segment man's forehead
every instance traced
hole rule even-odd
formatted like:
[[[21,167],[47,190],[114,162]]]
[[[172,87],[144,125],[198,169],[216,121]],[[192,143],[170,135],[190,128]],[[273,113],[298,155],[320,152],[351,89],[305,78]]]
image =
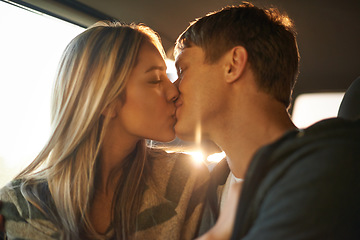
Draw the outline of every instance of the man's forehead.
[[[201,51],[201,48],[196,46],[190,46],[192,47],[187,47],[179,51],[175,59],[175,64],[178,68],[178,65],[184,63],[182,62],[187,62],[188,60],[193,59],[198,57],[200,56],[196,56],[201,52],[198,51]]]
[[[186,60],[187,50],[189,48],[185,48],[183,49],[178,51],[176,56],[175,59],[175,65],[177,66],[182,62],[184,61],[184,57]]]

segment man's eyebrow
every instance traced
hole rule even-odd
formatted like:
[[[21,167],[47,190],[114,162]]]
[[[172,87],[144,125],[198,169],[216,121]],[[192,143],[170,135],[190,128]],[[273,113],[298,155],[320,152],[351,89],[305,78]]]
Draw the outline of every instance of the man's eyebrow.
[[[166,70],[166,67],[164,66],[152,66],[146,70],[145,73],[152,72],[150,71],[158,70],[162,71]]]
[[[175,66],[177,70],[178,69],[180,64],[182,63],[182,61],[179,57],[175,62]]]

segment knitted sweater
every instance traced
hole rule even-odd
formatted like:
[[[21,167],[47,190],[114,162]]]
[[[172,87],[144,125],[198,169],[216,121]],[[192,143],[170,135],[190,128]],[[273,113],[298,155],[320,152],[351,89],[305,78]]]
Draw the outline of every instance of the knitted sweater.
[[[143,201],[137,219],[137,230],[135,234],[135,239],[175,239],[173,240],[192,239],[195,237],[198,230],[198,223],[203,210],[203,204],[207,189],[209,178],[209,174],[205,165],[196,163],[183,154],[168,154],[164,157],[161,157],[153,160],[152,167],[153,165],[152,174],[155,187],[147,187],[143,196]],[[2,209],[0,209],[0,214],[4,215],[6,220],[5,225],[6,232],[8,239],[59,239],[61,234],[56,226],[51,222],[47,218],[43,213],[24,198],[20,191],[19,185],[20,181],[18,180],[10,183],[0,190],[0,199],[3,203]],[[51,200],[51,195],[46,186],[43,194],[48,196]]]

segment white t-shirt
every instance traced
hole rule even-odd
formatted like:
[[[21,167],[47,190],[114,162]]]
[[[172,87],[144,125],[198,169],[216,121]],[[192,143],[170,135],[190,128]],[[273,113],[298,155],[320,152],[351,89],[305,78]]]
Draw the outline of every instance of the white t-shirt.
[[[227,179],[225,184],[221,195],[220,206],[220,212],[225,203],[229,193],[229,190],[232,184],[241,182],[244,180],[240,178],[236,178],[231,171],[230,172]]]

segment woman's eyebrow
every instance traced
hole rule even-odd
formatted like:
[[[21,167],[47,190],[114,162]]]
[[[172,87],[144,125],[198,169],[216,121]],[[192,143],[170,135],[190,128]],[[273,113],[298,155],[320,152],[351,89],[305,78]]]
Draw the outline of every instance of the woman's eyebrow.
[[[164,66],[152,66],[146,70],[145,73],[146,73],[156,70],[165,71],[166,69],[166,67]]]

